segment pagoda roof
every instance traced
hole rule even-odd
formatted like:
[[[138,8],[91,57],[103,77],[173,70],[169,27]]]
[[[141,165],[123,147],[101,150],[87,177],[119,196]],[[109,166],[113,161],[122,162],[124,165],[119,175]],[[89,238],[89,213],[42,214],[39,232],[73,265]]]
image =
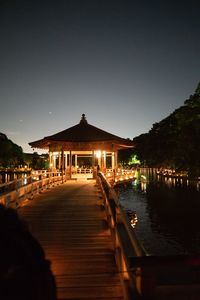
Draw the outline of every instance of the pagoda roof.
[[[133,143],[130,140],[122,138],[113,134],[107,132],[94,126],[89,124],[86,119],[84,113],[79,123],[76,125],[55,134],[50,136],[44,137],[43,139],[32,142],[29,143],[30,146],[38,148],[48,148],[49,145],[53,142],[61,142],[80,143],[103,142],[107,142],[111,141],[121,145],[121,146],[124,145],[124,147],[133,147]]]

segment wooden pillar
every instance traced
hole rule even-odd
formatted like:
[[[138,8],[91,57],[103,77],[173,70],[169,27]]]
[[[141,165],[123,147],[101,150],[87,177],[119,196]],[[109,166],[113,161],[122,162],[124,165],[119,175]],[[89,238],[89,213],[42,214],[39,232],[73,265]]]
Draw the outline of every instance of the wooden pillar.
[[[59,151],[58,154],[58,168],[60,171],[61,167],[61,156],[62,154],[61,153],[63,152]]]
[[[103,151],[101,151],[101,154],[100,161],[101,170],[102,172],[104,167],[103,162]]]
[[[52,153],[49,149],[49,169],[52,170]]]
[[[62,179],[62,184],[64,180],[63,175],[64,177],[64,152],[62,148],[61,155],[61,165]]]
[[[102,153],[102,151],[100,151],[100,158],[99,159],[100,163],[99,163],[101,171],[102,171],[103,167]]]
[[[118,152],[116,150],[115,155],[115,169],[119,168],[118,167]]]
[[[52,170],[55,170],[56,168],[56,156],[54,152],[52,155]]]
[[[112,170],[116,169],[115,168],[115,154],[116,153],[112,152]]]
[[[103,151],[103,172],[106,173],[106,151]]]
[[[65,169],[67,169],[68,165],[68,158],[67,160],[68,156],[67,158],[68,155],[66,151],[65,153]]]
[[[72,154],[70,150],[69,159],[69,168],[70,176],[70,180],[72,177]]]
[[[102,160],[101,159],[102,153],[100,150],[97,158],[98,158],[98,164],[100,168],[100,172],[102,169]]]
[[[75,154],[75,169],[77,172],[77,154]]]
[[[92,154],[92,166],[93,178],[96,178],[96,171],[95,168],[96,170],[95,163],[95,154],[93,149]]]

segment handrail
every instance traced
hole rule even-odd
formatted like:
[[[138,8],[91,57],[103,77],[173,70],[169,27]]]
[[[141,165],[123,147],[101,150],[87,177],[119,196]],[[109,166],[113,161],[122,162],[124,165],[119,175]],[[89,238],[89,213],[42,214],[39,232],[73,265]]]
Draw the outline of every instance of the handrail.
[[[129,222],[127,217],[120,204],[117,195],[111,185],[106,179],[103,173],[99,172],[97,178],[97,183],[99,184],[101,191],[103,195],[104,205],[107,216],[108,223],[110,228],[114,247],[115,251],[115,255],[116,261],[123,285],[125,297],[125,299],[131,299],[138,296],[140,287],[137,287],[139,281],[137,277],[133,279],[132,272],[129,266],[129,259],[133,257],[142,256],[146,255],[146,252],[142,246],[139,242],[134,231]]]
[[[72,171],[72,174],[90,174],[94,171],[90,168],[77,168],[77,169]]]
[[[41,180],[49,177],[56,176],[61,176],[61,172],[55,171],[57,172],[49,172],[45,170],[40,170],[42,171],[32,171],[31,175],[10,181],[8,183],[0,184],[0,195],[10,192],[35,181]]]
[[[133,228],[131,226],[126,214],[123,210],[119,203],[119,200],[114,199],[114,190],[108,182],[103,174],[99,173],[97,178],[97,182],[99,185],[103,195],[103,199],[108,222],[111,232],[115,253],[116,261],[123,285],[125,295],[125,299],[154,299],[156,293],[165,293],[170,285],[173,295],[177,295],[177,299],[181,299],[178,295],[180,288],[185,290],[186,293],[190,293],[196,289],[198,284],[200,289],[199,281],[200,279],[200,255],[181,255],[159,256],[150,256],[139,242]],[[187,282],[187,288],[185,288],[185,282]],[[178,287],[176,291],[176,286]]]
[[[41,193],[43,190],[48,189],[56,184],[63,183],[65,180],[65,176],[62,175],[61,172],[42,172],[44,173],[37,172],[28,177],[23,179],[23,180],[27,180],[26,184],[21,184],[20,186],[20,180],[12,182],[12,190],[5,191],[1,196],[0,194],[0,203],[5,204],[3,205],[10,206],[16,208],[21,205],[22,205],[24,201],[29,200],[33,198],[35,194]]]
[[[101,172],[100,172],[98,177],[101,178],[101,185],[103,189],[103,193],[106,193],[107,200],[109,200],[113,199],[116,207],[115,208],[117,212],[118,218],[118,223],[123,223],[123,224],[125,227],[130,239],[134,239],[134,247],[136,246],[137,250],[135,249],[138,255],[147,255],[147,253],[142,244],[139,242],[137,237],[128,219],[128,217],[124,210],[123,209],[119,201],[119,198],[113,187],[111,185],[106,179],[105,175]],[[137,242],[137,247],[136,244]]]
[[[106,180],[112,183],[112,185],[116,185],[124,182],[128,182],[133,181],[136,177],[136,170],[134,169],[117,169],[117,171],[115,170],[110,169],[106,170]]]

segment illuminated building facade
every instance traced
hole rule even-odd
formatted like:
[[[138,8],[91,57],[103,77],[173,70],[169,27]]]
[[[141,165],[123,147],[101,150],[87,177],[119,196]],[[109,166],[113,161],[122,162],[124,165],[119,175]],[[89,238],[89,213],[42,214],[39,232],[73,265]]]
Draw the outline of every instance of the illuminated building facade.
[[[100,129],[88,123],[84,113],[79,123],[79,124],[62,131],[53,135],[45,137],[42,139],[29,143],[30,147],[36,148],[47,149],[49,152],[49,165],[51,170],[62,170],[70,178],[95,178],[98,169],[105,173],[107,169],[115,170],[118,166],[118,150],[123,149],[132,148],[133,144],[130,140],[124,139]]]

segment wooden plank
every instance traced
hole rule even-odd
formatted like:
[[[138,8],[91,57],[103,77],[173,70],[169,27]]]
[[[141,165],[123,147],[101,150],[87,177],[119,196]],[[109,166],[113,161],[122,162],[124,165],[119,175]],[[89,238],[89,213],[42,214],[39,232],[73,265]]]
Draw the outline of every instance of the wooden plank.
[[[28,221],[31,230],[35,236],[40,242],[45,251],[46,256],[51,262],[51,266],[56,280],[58,295],[58,299],[66,300],[71,299],[80,299],[123,300],[123,292],[114,258],[114,253],[105,213],[94,182],[90,181],[85,183],[69,182],[39,195],[18,211]]]
[[[120,281],[118,275],[114,274],[86,274],[80,275],[78,274],[77,276],[73,275],[69,275],[63,274],[65,275],[60,275],[56,276],[56,281],[59,287],[73,287],[80,286],[78,287],[98,286],[102,287],[105,286],[111,286],[109,285],[115,286],[119,286],[120,285]]]
[[[76,289],[72,288],[59,288],[58,291],[58,298],[61,299],[90,299],[99,298],[101,299],[105,297],[109,298],[116,297],[121,297],[123,296],[121,287],[117,286],[113,287],[110,287],[104,286],[104,288],[100,287],[76,287]]]

